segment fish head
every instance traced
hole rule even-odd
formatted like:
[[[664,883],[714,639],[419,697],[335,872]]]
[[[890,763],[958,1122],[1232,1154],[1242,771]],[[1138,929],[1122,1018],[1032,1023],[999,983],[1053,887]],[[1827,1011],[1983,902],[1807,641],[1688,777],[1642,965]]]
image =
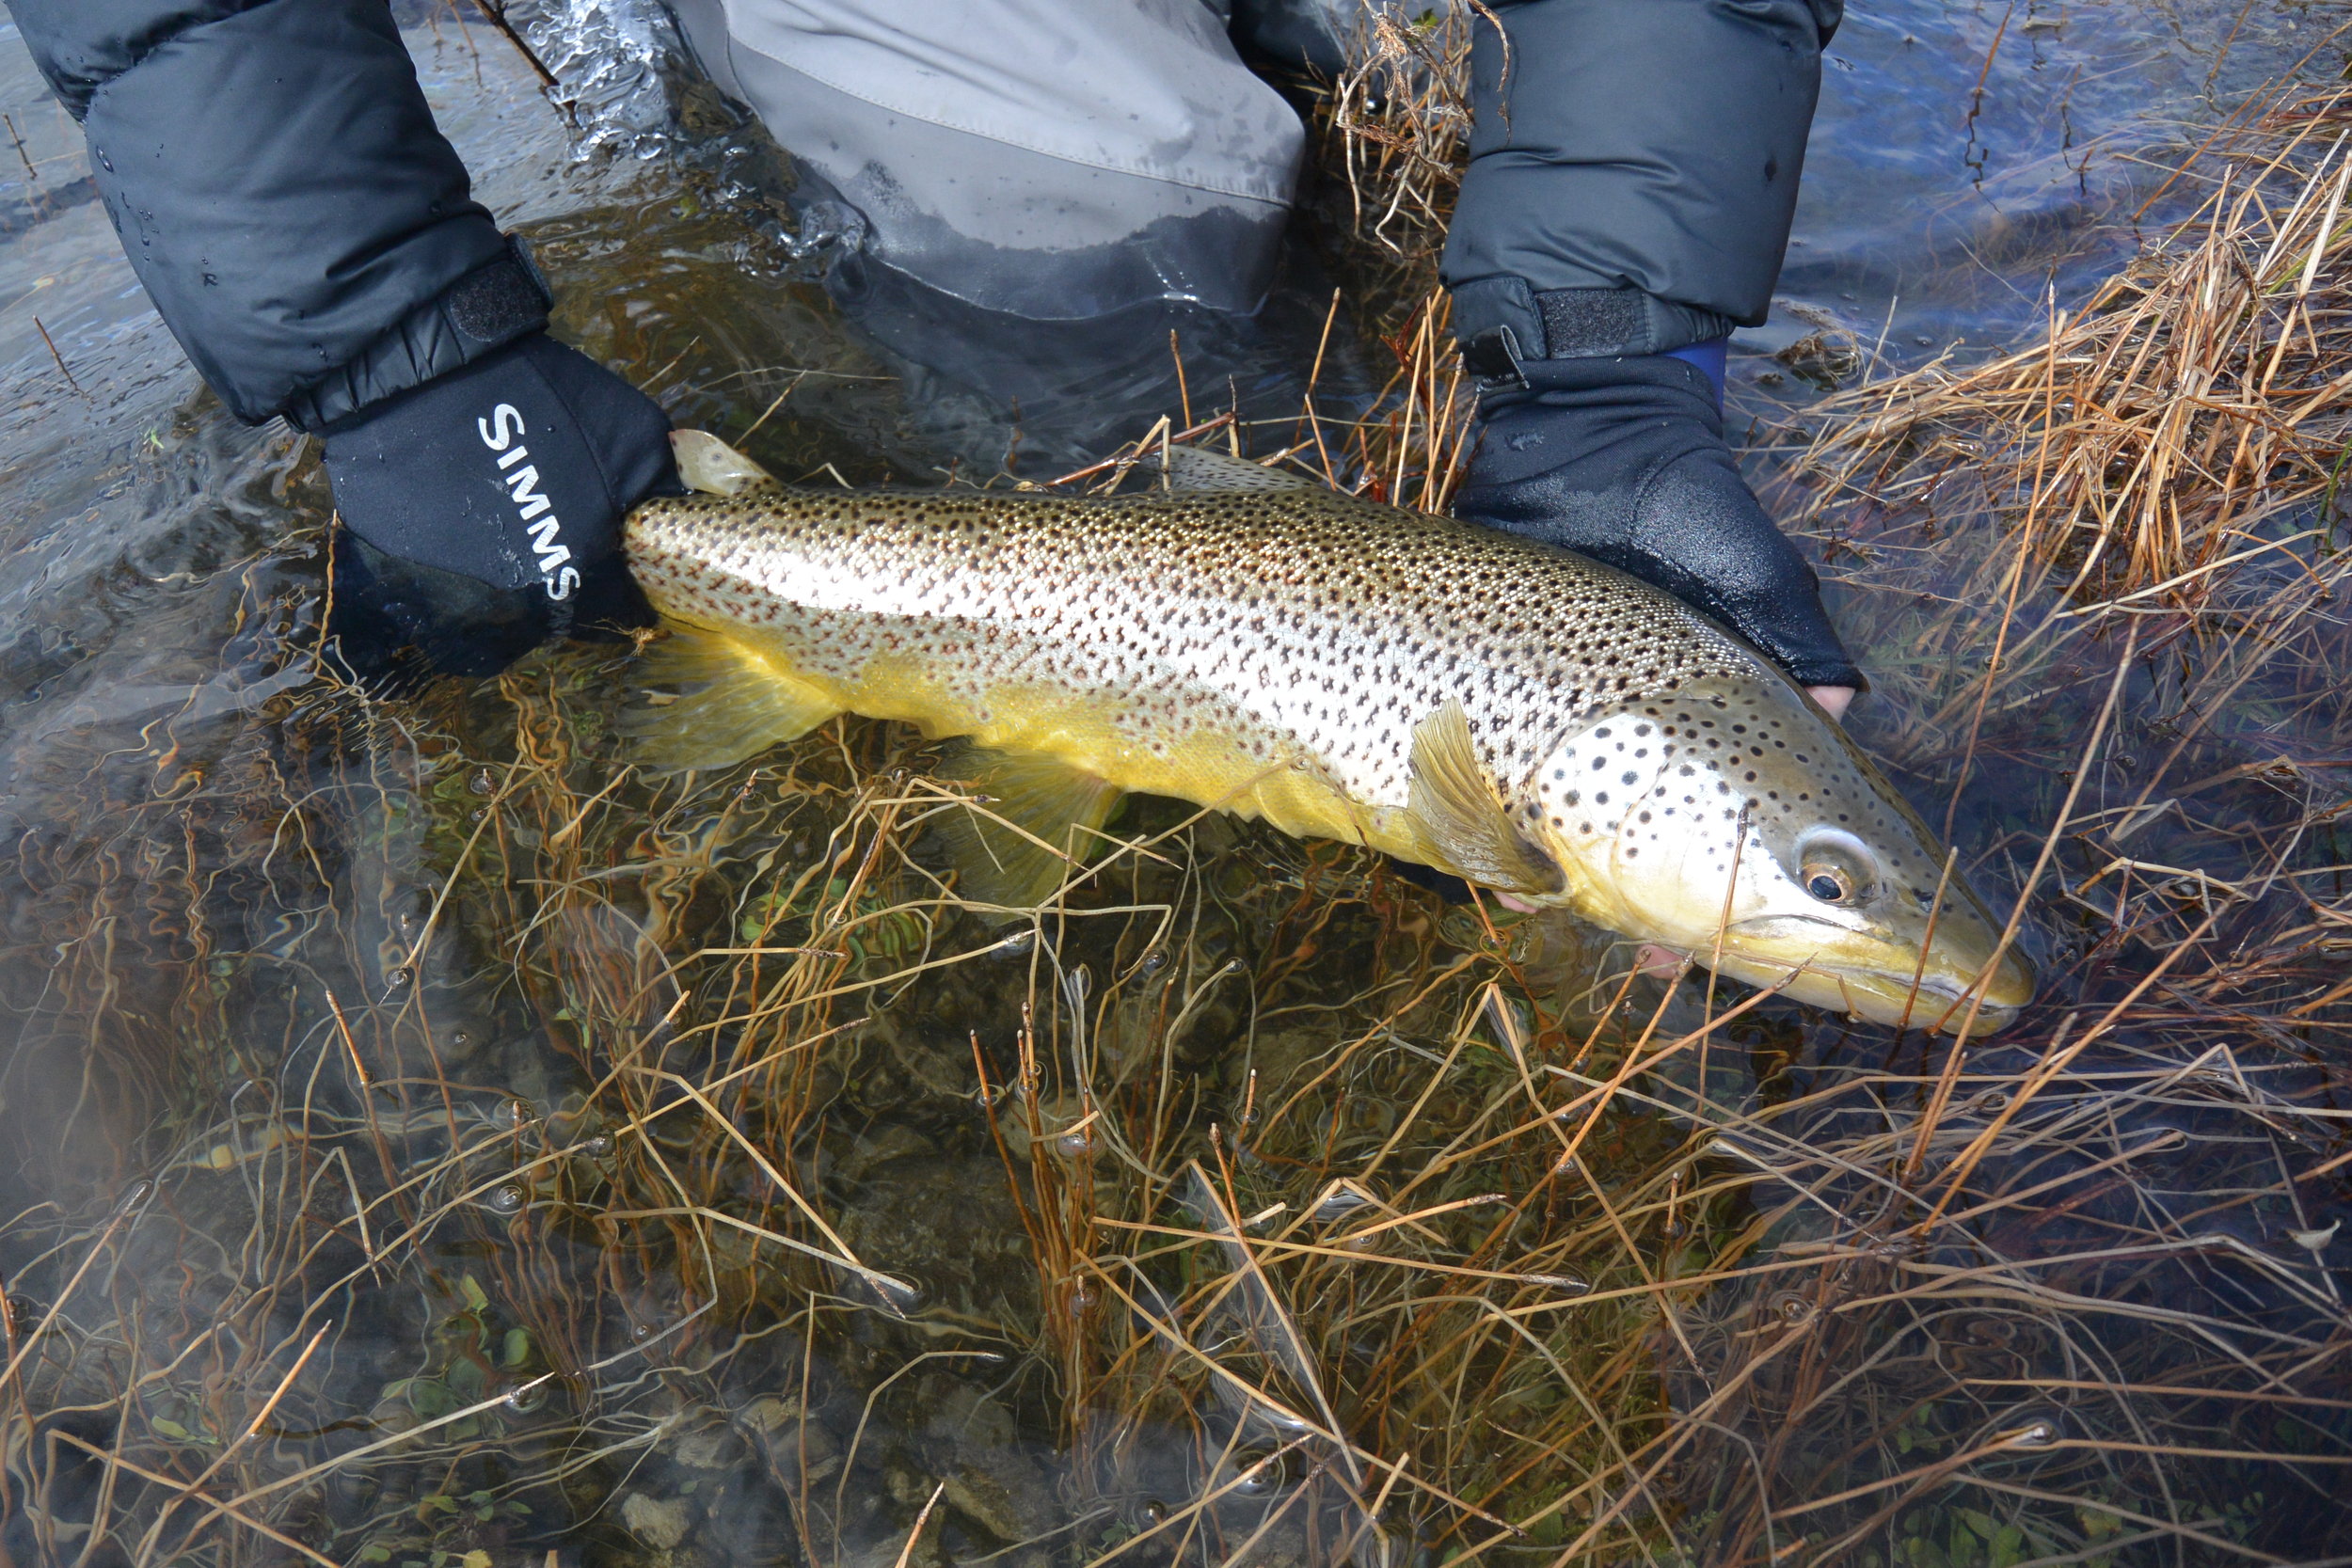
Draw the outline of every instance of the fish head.
[[[1563,902],[1596,922],[1798,1000],[1899,1026],[1989,1033],[2008,1023],[2034,994],[2034,967],[2001,942],[2002,929],[1926,827],[1836,723],[1791,683],[1762,670],[1693,681],[1668,695],[1633,700],[1577,724],[1529,778],[1519,819],[1564,872]]]

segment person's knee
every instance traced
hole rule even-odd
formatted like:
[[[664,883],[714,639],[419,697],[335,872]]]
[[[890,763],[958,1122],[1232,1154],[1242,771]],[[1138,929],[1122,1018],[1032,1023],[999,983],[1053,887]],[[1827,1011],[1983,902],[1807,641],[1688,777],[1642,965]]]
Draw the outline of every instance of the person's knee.
[[[706,0],[685,0],[679,17],[719,85],[748,102],[788,152],[863,218],[865,260],[985,310],[1037,320],[1078,320],[1168,300],[1247,314],[1269,287],[1305,139],[1295,114],[1242,63],[1211,10],[1066,0],[1051,28],[1039,25],[1038,5],[972,0],[945,31],[930,0],[764,0],[722,11]]]

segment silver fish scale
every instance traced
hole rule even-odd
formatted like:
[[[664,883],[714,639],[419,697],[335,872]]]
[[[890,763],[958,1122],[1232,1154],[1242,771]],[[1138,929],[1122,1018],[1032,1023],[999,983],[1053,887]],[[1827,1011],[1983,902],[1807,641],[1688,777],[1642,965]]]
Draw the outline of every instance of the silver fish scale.
[[[1160,752],[1202,726],[1235,731],[1263,756],[1317,766],[1353,799],[1370,805],[1404,804],[1414,727],[1450,700],[1459,700],[1493,778],[1513,788],[1578,720],[1712,675],[1769,676],[1757,657],[1670,597],[1604,566],[1483,529],[1323,493],[1159,495],[1103,499],[1026,494],[769,490],[737,498],[694,497],[648,502],[629,516],[627,544],[636,577],[659,610],[692,624],[766,633],[803,672],[852,687],[877,656],[911,656],[946,673],[984,721],[991,691],[1047,682],[1111,704],[1127,739]]]

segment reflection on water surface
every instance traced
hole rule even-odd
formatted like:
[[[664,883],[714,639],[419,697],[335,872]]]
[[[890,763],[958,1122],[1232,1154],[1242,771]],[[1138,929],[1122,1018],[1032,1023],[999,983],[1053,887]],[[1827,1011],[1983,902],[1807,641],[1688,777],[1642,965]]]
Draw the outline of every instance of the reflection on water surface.
[[[1039,928],[985,927],[941,897],[921,841],[931,752],[903,731],[850,723],[714,779],[639,778],[612,736],[627,650],[550,649],[501,678],[368,697],[319,660],[327,491],[301,443],[227,420],[185,368],[119,258],[67,125],[11,39],[0,47],[0,819],[6,822],[0,1266],[7,1277],[0,1540],[13,1560],[653,1563],[1390,1560],[1975,1562],[2316,1560],[2345,1550],[2344,1009],[2343,628],[2322,601],[2291,626],[2260,617],[2332,569],[2319,555],[2244,578],[2219,626],[2117,673],[2121,633],[2058,637],[2034,679],[1977,708],[1945,702],[1999,630],[1950,615],[2005,559],[1979,505],[1921,533],[1825,514],[1840,594],[1882,689],[1856,726],[1997,895],[2023,884],[2070,789],[2083,828],[2040,879],[2027,935],[2054,977],[2036,1017],[1967,1056],[1719,987],[1641,978],[1599,935],[1442,905],[1347,851],[1139,801],[1117,829],[1140,843]],[[408,35],[441,120],[563,290],[562,330],[656,389],[681,422],[739,435],[779,472],[912,481],[1140,432],[1179,395],[1157,344],[1093,389],[1090,431],[907,367],[841,317],[821,284],[829,248],[789,217],[782,165],[665,61],[659,16],[582,12],[533,24],[573,107],[552,108],[497,35],[444,10]],[[1763,421],[1830,379],[2007,341],[2114,267],[2176,141],[2317,45],[2328,21],[2293,7],[1907,5],[1858,8],[1838,40],[1780,318],[1740,342],[1734,396]],[[1362,254],[1308,219],[1286,293],[1227,358],[1243,411],[1294,413],[1333,283],[1369,294]],[[1343,322],[1318,393],[1330,412],[1380,384],[1379,321]]]

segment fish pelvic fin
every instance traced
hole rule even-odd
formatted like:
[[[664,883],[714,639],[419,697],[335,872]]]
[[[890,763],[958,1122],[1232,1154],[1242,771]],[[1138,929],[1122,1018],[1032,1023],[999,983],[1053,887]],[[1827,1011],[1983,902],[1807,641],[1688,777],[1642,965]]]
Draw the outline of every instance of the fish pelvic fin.
[[[1327,486],[1295,471],[1271,467],[1206,448],[1172,445],[1163,452],[1148,451],[1143,457],[1144,464],[1160,469],[1172,491],[1201,493],[1278,493],[1327,490]]]
[[[722,496],[734,496],[759,489],[778,487],[778,482],[765,469],[712,434],[697,430],[675,430],[670,438],[680,479],[692,491]]]
[[[1560,863],[1527,837],[1512,820],[1477,753],[1466,713],[1458,700],[1450,700],[1415,728],[1411,752],[1408,813],[1451,870],[1471,881],[1515,893],[1542,895],[1559,893],[1567,883]]]
[[[674,625],[643,656],[638,688],[620,717],[619,727],[643,763],[658,772],[723,768],[809,732],[844,711],[837,702],[730,639]]]
[[[980,802],[950,809],[941,819],[940,832],[961,895],[972,901],[1015,910],[1032,909],[1047,902],[1071,875],[1083,867],[1093,839],[1120,797],[1119,788],[1069,766],[1037,754],[967,748],[942,766],[939,776],[965,784]]]

